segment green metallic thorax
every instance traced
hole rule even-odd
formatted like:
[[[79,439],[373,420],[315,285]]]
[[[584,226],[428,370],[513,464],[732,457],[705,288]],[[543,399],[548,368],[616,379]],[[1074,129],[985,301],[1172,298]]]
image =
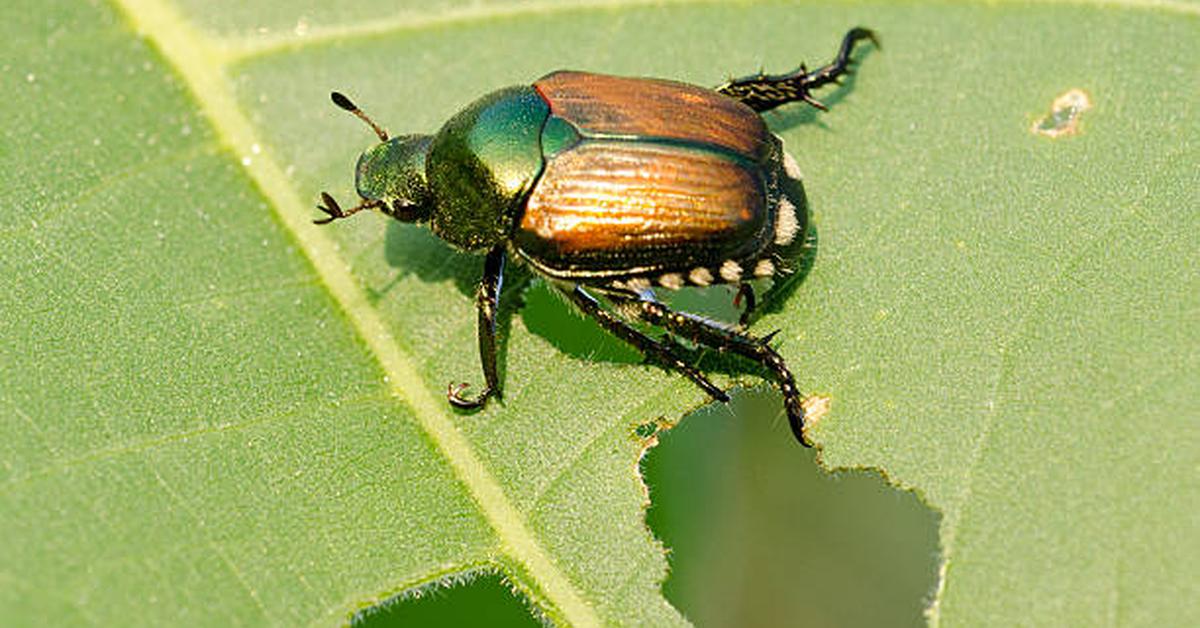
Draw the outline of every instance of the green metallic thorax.
[[[543,127],[550,112],[546,101],[531,86],[517,86],[496,91],[476,101],[449,120],[434,137],[427,159],[426,173],[433,202],[431,229],[440,237],[455,246],[467,250],[478,250],[509,239],[521,214],[524,202],[543,168],[541,137]]]

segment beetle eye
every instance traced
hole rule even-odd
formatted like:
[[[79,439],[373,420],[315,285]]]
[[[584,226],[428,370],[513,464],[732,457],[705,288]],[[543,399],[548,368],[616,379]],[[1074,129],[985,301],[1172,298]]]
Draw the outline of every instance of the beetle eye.
[[[384,213],[402,222],[417,222],[428,218],[428,211],[422,205],[409,202],[401,199],[393,200],[390,206],[385,206]]]

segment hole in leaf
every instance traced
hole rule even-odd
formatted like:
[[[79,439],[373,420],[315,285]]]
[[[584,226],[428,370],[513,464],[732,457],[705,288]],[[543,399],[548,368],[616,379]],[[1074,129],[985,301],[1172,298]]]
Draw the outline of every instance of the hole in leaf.
[[[500,574],[481,574],[465,582],[437,583],[408,591],[377,606],[364,610],[353,618],[352,625],[356,628],[387,628],[405,626],[420,626],[425,628],[487,625],[492,628],[539,628],[544,625],[532,615],[526,601],[513,592]]]
[[[813,451],[802,448],[793,439],[780,412],[778,395],[767,387],[736,392],[730,408],[714,404],[694,413],[673,429],[660,435],[661,443],[643,459],[644,476],[651,491],[652,505],[647,517],[650,527],[670,551],[671,574],[663,587],[667,598],[698,626],[785,625],[867,626],[924,625],[923,612],[937,583],[938,517],[912,493],[895,490],[872,472],[825,473],[815,464]]]

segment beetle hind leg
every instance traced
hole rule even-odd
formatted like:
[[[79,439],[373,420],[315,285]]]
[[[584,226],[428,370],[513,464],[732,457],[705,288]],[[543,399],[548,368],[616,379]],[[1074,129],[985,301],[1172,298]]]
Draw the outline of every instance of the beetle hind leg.
[[[744,308],[739,317],[739,325],[746,326],[753,315],[757,305],[757,299],[753,287],[747,283],[740,283],[733,300],[734,307],[741,307],[744,303]]]
[[[629,305],[644,321],[685,337],[696,343],[715,348],[720,351],[729,351],[754,361],[774,375],[784,400],[784,405],[793,434],[801,444],[807,447],[811,446],[804,434],[805,412],[802,404],[803,398],[796,385],[794,377],[783,359],[769,344],[777,332],[758,338],[693,315],[673,311],[663,304],[654,300],[625,297],[621,302]]]
[[[656,340],[644,334],[617,316],[604,309],[594,297],[580,286],[559,289],[585,314],[592,318],[609,332],[638,349],[643,355],[656,361],[661,365],[678,371],[687,377],[714,399],[721,402],[726,402],[730,400],[727,394],[711,382],[697,369],[679,356],[681,347],[671,339]]]
[[[766,111],[791,102],[803,101],[816,108],[826,110],[826,106],[812,96],[812,91],[827,84],[838,82],[841,77],[849,73],[852,61],[851,54],[855,45],[862,40],[871,41],[877,49],[881,46],[875,33],[867,28],[857,27],[847,32],[842,41],[837,55],[834,61],[812,72],[803,65],[793,72],[780,75],[767,75],[762,73],[730,81],[716,88],[717,91],[737,99],[759,112]]]

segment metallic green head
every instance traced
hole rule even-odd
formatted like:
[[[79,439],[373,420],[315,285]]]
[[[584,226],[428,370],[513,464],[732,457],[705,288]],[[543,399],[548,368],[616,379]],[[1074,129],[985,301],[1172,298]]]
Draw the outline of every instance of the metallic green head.
[[[380,143],[367,150],[360,156],[356,168],[356,189],[361,201],[353,207],[344,209],[327,193],[321,192],[322,204],[317,206],[329,216],[313,221],[319,224],[324,224],[369,209],[375,209],[396,219],[407,222],[427,221],[431,217],[435,202],[430,192],[425,172],[426,160],[433,137],[426,135],[407,135],[393,138],[342,94],[335,92],[330,95],[336,105],[363,120],[380,139]]]
[[[382,202],[380,211],[401,221],[410,222],[428,221],[432,212],[434,201],[429,189],[425,167],[430,145],[433,138],[429,135],[406,135],[386,140],[365,151],[357,162],[355,183],[358,194],[365,200]]]

